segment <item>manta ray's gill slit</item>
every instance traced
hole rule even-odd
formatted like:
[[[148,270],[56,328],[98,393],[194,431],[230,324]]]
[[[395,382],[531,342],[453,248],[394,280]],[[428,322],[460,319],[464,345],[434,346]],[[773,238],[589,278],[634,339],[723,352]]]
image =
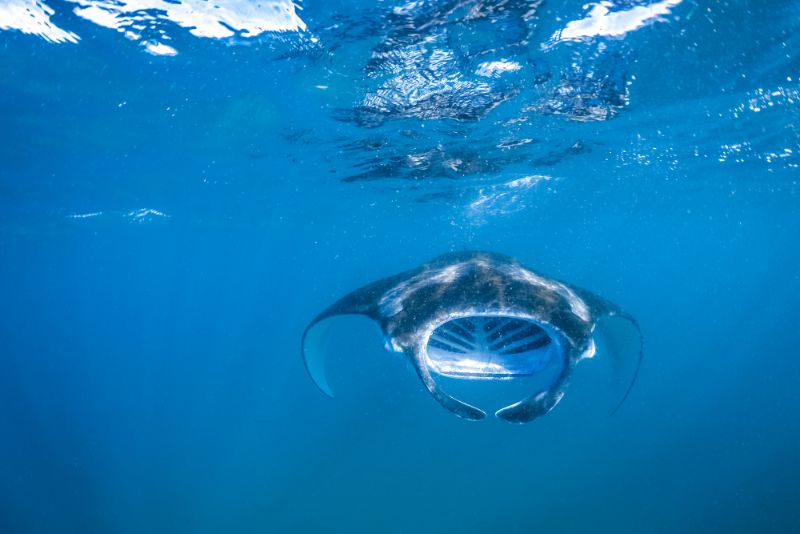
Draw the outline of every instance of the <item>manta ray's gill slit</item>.
[[[451,321],[441,326],[448,330],[452,334],[459,336],[467,341],[474,343],[475,339],[474,335],[468,330],[463,327],[456,321]]]
[[[457,323],[467,329],[470,333],[474,333],[476,329],[474,322],[468,317],[464,317]],[[445,323],[448,324],[450,323]]]
[[[473,344],[463,340],[458,337],[453,335],[448,332],[444,331],[437,332],[437,337],[448,342],[452,345],[458,346],[464,349],[469,350],[474,350]]]
[[[457,348],[440,341],[437,339],[432,337],[428,342],[429,346],[441,349],[447,351],[459,354],[466,354],[466,351]]]
[[[529,324],[527,321],[516,319],[509,319],[506,323],[502,323],[489,334],[486,339],[490,342],[494,342],[501,338],[501,342],[510,334]]]
[[[529,342],[525,344],[514,347],[500,352],[500,354],[506,355],[510,355],[519,354],[529,351],[535,350],[547,346],[550,342],[550,338],[545,336],[546,337],[540,337]]]
[[[484,333],[488,334],[491,332],[502,323],[502,318],[492,317],[488,318],[480,316],[475,317],[476,320],[480,319],[482,323],[482,328]]]
[[[537,336],[547,338],[547,336],[543,329],[537,325],[533,324],[529,324],[528,328],[519,329],[509,336],[502,339],[490,347],[493,350],[498,350],[509,347],[511,344]]]

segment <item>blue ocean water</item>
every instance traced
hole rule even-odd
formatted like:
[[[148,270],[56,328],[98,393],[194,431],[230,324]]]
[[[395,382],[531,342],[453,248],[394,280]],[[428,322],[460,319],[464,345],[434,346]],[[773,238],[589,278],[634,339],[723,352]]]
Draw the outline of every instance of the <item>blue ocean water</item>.
[[[0,533],[285,532],[800,532],[800,273],[800,4],[796,1],[615,0],[599,2],[538,0],[271,0],[0,0],[0,514]],[[330,341],[340,348],[329,370],[337,398],[324,397],[305,373],[299,339],[307,323],[334,299],[373,280],[412,268],[444,252],[477,249],[509,254],[540,272],[577,284],[613,300],[637,317],[645,334],[645,360],[630,398],[612,418],[593,409],[590,361],[553,412],[527,425],[459,420],[432,401],[407,361],[384,350],[379,334],[355,325]]]

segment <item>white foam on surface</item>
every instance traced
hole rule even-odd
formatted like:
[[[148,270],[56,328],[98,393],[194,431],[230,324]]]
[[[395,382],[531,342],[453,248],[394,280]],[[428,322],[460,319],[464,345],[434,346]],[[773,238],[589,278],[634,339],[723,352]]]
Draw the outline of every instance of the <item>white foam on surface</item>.
[[[116,29],[129,29],[135,24],[145,24],[160,20],[167,20],[187,29],[194,36],[208,38],[226,38],[238,34],[244,37],[254,37],[266,32],[303,31],[306,27],[305,23],[299,18],[295,4],[289,0],[270,0],[258,2],[247,0],[219,0],[215,2],[204,0],[184,0],[177,2],[162,0],[67,0],[80,6],[75,9],[76,14],[99,25]]]
[[[157,29],[158,35],[167,36],[162,23],[170,22],[188,30],[195,37],[221,39],[237,36],[244,38],[252,38],[268,32],[300,32],[306,30],[306,25],[297,13],[298,8],[292,0],[265,0],[261,1],[241,0],[184,0],[178,1],[156,0],[65,0],[70,4],[76,5],[73,10],[74,14],[99,26],[119,31],[128,39],[139,41],[143,39],[142,30],[146,28]],[[49,19],[56,12],[42,0],[4,0],[0,5],[0,30],[16,30],[41,37],[53,43],[78,42],[79,35],[55,26]],[[162,42],[149,38],[141,43],[145,51],[157,55],[177,55],[177,49]]]
[[[145,51],[153,55],[162,56],[172,56],[177,55],[177,51],[172,47],[163,43],[157,42],[148,42],[144,44]]]
[[[52,43],[77,43],[80,39],[75,33],[61,29],[51,21],[50,17],[54,14],[54,10],[43,2],[34,0],[3,0],[0,4],[0,30],[16,30],[24,33],[38,36]]]
[[[565,27],[554,35],[553,41],[562,41],[577,40],[594,37],[621,37],[628,33],[649,25],[666,15],[670,14],[672,8],[680,4],[683,0],[663,0],[649,5],[636,6],[626,10],[612,11],[614,6],[613,2],[605,1],[589,5],[589,12],[586,17],[567,23]]]
[[[496,61],[484,62],[479,65],[476,71],[476,75],[487,77],[497,76],[507,72],[514,72],[519,70],[522,68],[520,64],[514,61],[506,60]]]

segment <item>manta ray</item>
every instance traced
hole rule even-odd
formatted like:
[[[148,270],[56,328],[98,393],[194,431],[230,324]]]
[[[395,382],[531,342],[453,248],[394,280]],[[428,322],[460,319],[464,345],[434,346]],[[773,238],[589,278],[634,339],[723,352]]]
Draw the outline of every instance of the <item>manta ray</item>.
[[[506,380],[546,374],[549,378],[523,399],[498,410],[494,415],[509,422],[527,423],[549,412],[561,399],[576,365],[597,352],[595,338],[602,335],[608,358],[633,365],[633,375],[613,413],[622,405],[633,387],[642,360],[643,344],[641,330],[636,319],[616,305],[583,289],[540,275],[508,256],[486,252],[463,252],[442,255],[416,269],[376,281],[348,294],[324,310],[311,321],[302,337],[301,348],[307,371],[322,392],[333,397],[325,372],[325,333],[333,317],[352,314],[366,316],[377,323],[385,337],[387,348],[408,358],[428,391],[445,409],[467,420],[481,420],[487,415],[484,411],[450,395],[437,382],[438,377],[467,380]]]

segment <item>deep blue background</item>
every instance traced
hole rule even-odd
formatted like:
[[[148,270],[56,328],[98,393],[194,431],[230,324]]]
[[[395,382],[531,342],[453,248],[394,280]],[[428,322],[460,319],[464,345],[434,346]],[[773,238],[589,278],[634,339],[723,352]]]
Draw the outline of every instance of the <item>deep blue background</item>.
[[[333,118],[353,88],[318,90],[334,76],[316,59],[284,53],[289,39],[237,46],[181,35],[178,57],[151,57],[119,35],[62,14],[65,25],[83,36],[79,45],[55,45],[11,31],[0,34],[0,449],[0,532],[283,532],[287,531],[484,532],[788,532],[800,530],[800,359],[800,246],[800,132],[796,2],[689,2],[675,9],[676,16],[626,37],[637,54],[625,70],[635,75],[628,106],[608,122],[576,122],[553,116],[533,118],[539,147],[563,147],[579,140],[591,148],[575,156],[455,179],[343,181],[359,161],[343,148],[349,141],[380,134],[394,140],[408,125],[401,120],[374,130]],[[305,374],[298,348],[306,322],[338,296],[369,281],[416,266],[445,251],[483,248],[512,255],[537,270],[590,289],[624,306],[640,319],[646,338],[646,359],[631,398],[614,417],[588,415],[593,399],[581,394],[580,377],[554,412],[527,426],[459,421],[429,398],[408,364],[383,351],[379,335],[355,327],[335,340],[343,349],[331,372],[337,399],[324,398]],[[580,18],[579,3],[548,3],[542,17]],[[331,14],[310,0],[301,14],[313,32]],[[506,185],[521,174],[550,177],[523,191]],[[502,105],[479,121],[490,133]]]

